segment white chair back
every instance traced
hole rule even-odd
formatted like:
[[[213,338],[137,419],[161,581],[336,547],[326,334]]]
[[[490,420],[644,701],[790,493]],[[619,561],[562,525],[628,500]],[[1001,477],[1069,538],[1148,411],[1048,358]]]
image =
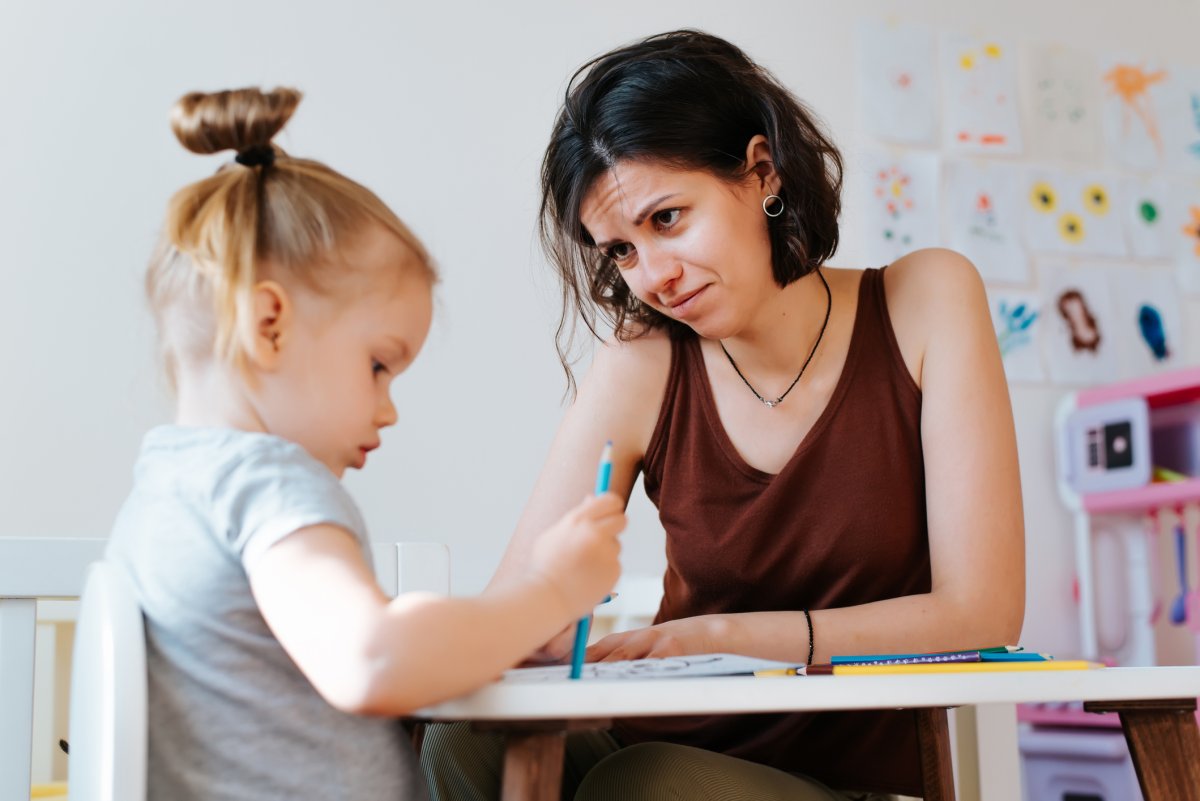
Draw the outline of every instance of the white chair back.
[[[144,801],[146,794],[147,749],[147,681],[146,652],[143,617],[132,587],[115,567],[100,560],[89,567],[84,582],[76,630],[70,688],[68,783],[70,801]]]

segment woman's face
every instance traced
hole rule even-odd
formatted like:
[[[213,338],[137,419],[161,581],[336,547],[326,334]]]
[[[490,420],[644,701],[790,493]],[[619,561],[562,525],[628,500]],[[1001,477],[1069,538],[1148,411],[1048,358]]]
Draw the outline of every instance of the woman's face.
[[[753,173],[745,182],[732,183],[705,171],[682,170],[650,162],[623,161],[595,181],[581,203],[580,220],[601,251],[615,263],[628,287],[639,299],[661,313],[686,324],[703,337],[724,338],[738,334],[753,318],[755,312],[778,288],[772,277],[770,243],[762,201],[772,191],[773,175],[765,178]]]

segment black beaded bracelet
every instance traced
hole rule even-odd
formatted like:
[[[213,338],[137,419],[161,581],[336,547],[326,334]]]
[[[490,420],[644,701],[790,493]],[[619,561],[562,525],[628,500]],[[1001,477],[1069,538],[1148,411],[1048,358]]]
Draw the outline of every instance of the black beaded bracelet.
[[[808,609],[803,610],[808,625],[809,645],[808,650],[807,665],[811,665],[813,661],[814,651],[814,642],[815,644],[811,615]]]

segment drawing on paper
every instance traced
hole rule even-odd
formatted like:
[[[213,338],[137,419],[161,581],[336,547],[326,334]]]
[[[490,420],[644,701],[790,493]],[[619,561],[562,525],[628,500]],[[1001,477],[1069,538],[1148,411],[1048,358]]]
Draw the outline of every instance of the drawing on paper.
[[[1084,351],[1095,353],[1101,344],[1101,335],[1097,321],[1092,313],[1084,296],[1078,289],[1069,289],[1058,296],[1057,309],[1067,325],[1073,350],[1077,353]]]
[[[1124,134],[1128,137],[1130,127],[1135,120],[1139,122],[1161,157],[1164,148],[1156,114],[1149,92],[1151,87],[1166,80],[1168,73],[1164,70],[1147,71],[1143,66],[1118,63],[1102,76],[1108,85],[1109,93],[1119,99],[1123,110],[1122,120]]]
[[[1193,205],[1188,207],[1192,219],[1182,227],[1182,233],[1193,241],[1193,252],[1196,257],[1200,259],[1200,206]]]
[[[1156,307],[1144,303],[1138,310],[1138,322],[1139,330],[1143,340],[1157,361],[1162,361],[1170,357],[1170,352],[1167,342],[1167,337],[1162,315]]]
[[[1030,344],[1032,340],[1031,328],[1039,317],[1039,313],[1026,303],[1022,302],[1010,307],[1007,301],[1001,300],[998,304],[998,315],[1004,328],[998,334],[998,341],[1002,357],[1006,357],[1012,352],[1017,349]]]
[[[981,152],[1020,153],[1022,146],[1020,134],[1015,50],[998,41],[979,40],[966,36],[947,34],[944,40],[943,59],[947,97],[943,105],[945,133],[950,146],[960,151]]]
[[[1124,182],[1122,203],[1126,234],[1131,254],[1138,259],[1151,260],[1166,260],[1172,251],[1170,239],[1175,233],[1165,221],[1170,192],[1167,182],[1159,178],[1143,178],[1129,177]]]
[[[1087,52],[1054,45],[1030,47],[1022,60],[1023,73],[1020,99],[1025,111],[1030,151],[1037,156],[1083,162],[1096,162],[1102,153],[1101,100],[1101,84],[1094,58]]]
[[[883,154],[865,154],[861,179],[866,180],[868,232],[868,258],[879,263],[888,263],[914,249],[940,244],[938,233],[938,158],[930,154],[909,153],[896,158]]]
[[[936,145],[937,121],[936,41],[932,28],[911,24],[893,24],[871,21],[859,27],[858,68],[858,82],[860,121],[865,131],[874,138],[910,144]]]
[[[967,162],[950,161],[946,165],[944,187],[947,195],[942,205],[947,209],[948,246],[961,252],[974,262],[985,281],[1020,284],[1029,281],[1028,259],[1019,237],[1021,209],[1019,175],[1010,165],[1000,164],[983,165]]]
[[[1111,214],[1115,201],[1108,174],[1084,174],[1044,170],[1029,174],[1028,207],[1025,223],[1026,240],[1031,249],[1042,252],[1087,254],[1116,257],[1126,255],[1128,247],[1123,233],[1120,215]]]

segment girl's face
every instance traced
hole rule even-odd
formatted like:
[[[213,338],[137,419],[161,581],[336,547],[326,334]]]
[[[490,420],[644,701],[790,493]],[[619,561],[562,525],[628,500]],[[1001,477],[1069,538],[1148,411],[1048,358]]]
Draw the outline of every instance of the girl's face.
[[[731,183],[705,171],[682,170],[649,162],[622,161],[593,184],[581,204],[580,220],[600,250],[614,261],[630,290],[643,302],[667,316],[683,322],[704,337],[722,339],[739,333],[753,318],[755,311],[777,288],[771,273],[771,249],[762,201],[771,191],[769,183],[752,174],[744,183]]]
[[[282,331],[277,368],[260,376],[256,394],[256,407],[269,432],[298,443],[340,477],[347,468],[363,468],[368,452],[380,446],[380,430],[397,422],[397,413],[389,392],[392,380],[412,363],[423,345],[430,325],[432,310],[430,281],[418,267],[404,264],[414,257],[396,237],[380,227],[342,256],[367,276],[380,276],[371,289],[346,298],[332,298],[310,293],[294,294],[294,323]]]

